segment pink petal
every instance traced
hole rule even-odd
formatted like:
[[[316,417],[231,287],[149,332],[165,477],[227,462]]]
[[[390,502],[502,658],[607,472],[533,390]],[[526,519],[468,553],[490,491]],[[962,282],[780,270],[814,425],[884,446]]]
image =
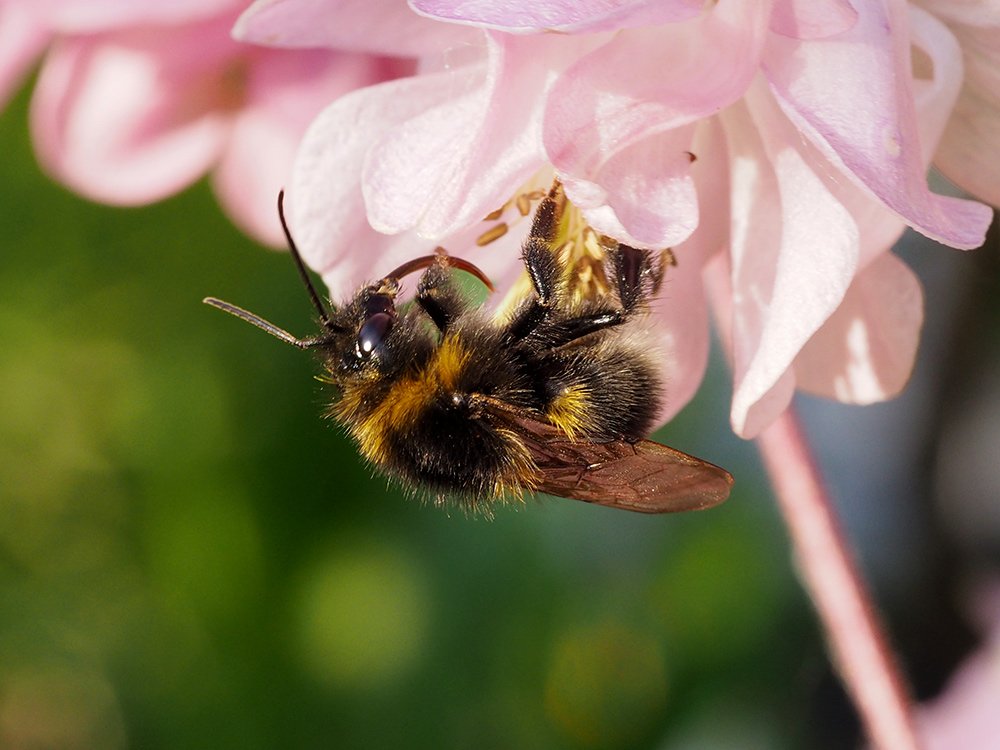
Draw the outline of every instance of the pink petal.
[[[701,11],[703,3],[699,0],[543,0],[496,3],[489,0],[407,0],[414,11],[435,19],[513,33],[530,33],[552,31],[567,33],[587,33],[601,31],[611,31],[638,26],[648,26],[683,21],[697,16]]]
[[[507,37],[501,41],[490,37],[486,66],[473,66],[480,74],[474,79],[461,69],[444,83],[452,96],[440,106],[429,108],[386,133],[374,147],[365,166],[363,185],[370,222],[377,230],[392,233],[414,228],[421,237],[438,238],[453,234],[500,205],[545,162],[539,149],[541,104],[551,72],[549,64],[553,49],[575,44],[571,36],[542,41],[534,38]]]
[[[613,39],[569,68],[553,85],[544,118],[543,141],[549,160],[561,174],[592,178],[606,160],[616,152],[654,133],[669,130],[715,113],[740,98],[755,75],[763,43],[767,35],[769,3],[722,3],[696,20],[652,29],[634,29],[617,34]]]
[[[228,215],[241,230],[272,247],[281,248],[287,246],[276,212],[276,196],[289,179],[298,141],[297,137],[260,109],[245,113],[236,120],[221,158],[212,175],[212,185]]]
[[[933,149],[945,125],[961,79],[961,67],[948,48],[952,37],[941,24],[922,11],[913,8],[914,24],[914,45],[926,52],[932,64],[933,76],[929,78],[918,77],[913,81],[915,103],[924,163],[929,163]],[[872,196],[870,192],[853,181],[838,180],[830,184],[831,190],[852,215],[859,229],[861,253],[858,266],[863,268],[876,257],[886,251],[898,240],[905,226],[900,216]],[[830,167],[815,150],[804,145],[802,150],[812,164],[815,171],[829,171]]]
[[[21,83],[29,68],[38,58],[50,38],[50,33],[35,21],[31,15],[18,6],[7,3],[0,5],[0,109],[5,105],[9,97]]]
[[[850,29],[857,22],[857,12],[848,0],[775,0],[773,15],[770,24],[771,30],[777,34],[800,39],[818,39],[837,35]]]
[[[291,182],[292,165],[298,145],[310,123],[329,103],[354,90],[396,77],[401,71],[401,60],[321,50],[258,50],[247,74],[245,104],[236,115],[233,130],[213,180],[220,197],[237,224],[262,241],[277,247],[284,247],[286,242],[275,211],[275,199],[279,190]]]
[[[990,0],[921,0],[921,7],[954,28],[965,26],[987,29],[1000,27],[1000,6]]]
[[[929,164],[950,118],[961,87],[964,74],[960,48],[953,34],[939,21],[921,9],[915,7],[910,9],[912,39],[915,54],[923,53],[928,65],[915,65],[915,73],[912,85],[919,132],[922,164],[925,170]]]
[[[658,297],[652,304],[655,330],[661,333],[663,339],[660,345],[667,355],[661,361],[661,372],[666,388],[666,399],[659,420],[666,422],[673,418],[692,398],[701,384],[707,364],[709,345],[708,316],[702,277],[704,265],[728,244],[728,215],[729,174],[726,142],[716,119],[699,123],[692,145],[694,152],[702,155],[691,167],[697,189],[699,203],[704,209],[697,231],[689,239],[672,249],[678,265],[668,268]]]
[[[651,324],[656,336],[655,343],[661,375],[665,388],[665,400],[659,416],[659,422],[669,422],[693,397],[701,383],[707,366],[710,340],[708,314],[700,265],[682,257],[679,252],[677,267],[668,267],[659,298],[652,301]]]
[[[798,387],[816,394],[849,403],[868,404],[889,398],[899,393],[907,383],[913,367],[923,319],[923,296],[920,282],[909,268],[892,253],[883,253],[857,276],[838,309],[806,344],[795,361],[794,370]]]
[[[477,32],[447,24],[434,23],[413,13],[401,0],[256,0],[237,21],[232,33],[237,39],[270,46],[289,47],[320,47],[395,56],[418,56],[447,54],[447,50],[478,41],[481,37]]]
[[[859,21],[851,30],[835,38],[801,42],[774,35],[764,58],[764,69],[773,90],[788,117],[835,164],[840,165],[916,229],[934,239],[959,248],[972,248],[981,245],[992,213],[982,204],[931,194],[927,187],[910,85],[910,51],[905,11],[893,3],[889,9],[874,3],[859,4]]]
[[[132,0],[28,0],[23,3],[26,10],[54,30],[63,33],[88,33],[118,29],[140,25],[179,24],[202,21],[224,12],[238,8],[242,0],[171,0],[167,2]]]
[[[952,1],[945,4],[933,4],[934,11],[959,16],[959,20],[951,21],[951,28],[958,37],[964,54],[965,75],[962,89],[935,158],[935,163],[950,180],[975,196],[1000,208],[1000,5],[957,3]]]
[[[706,265],[712,257],[729,247],[730,239],[730,158],[727,141],[719,118],[709,118],[698,123],[691,147],[695,159],[690,168],[697,190],[699,221],[695,232],[674,250],[679,262],[694,262],[700,267]]]
[[[399,80],[357,90],[338,99],[320,114],[303,137],[293,169],[292,181],[289,185],[289,219],[306,262],[323,274],[335,297],[349,293],[359,281],[370,276],[372,258],[378,257],[393,240],[372,231],[368,222],[360,184],[362,165],[370,148],[399,123],[437,106],[452,97],[454,85],[472,86],[475,71],[460,73],[449,72]]]
[[[751,112],[736,106],[723,115],[733,157],[732,230],[731,252],[732,260],[734,367],[735,388],[731,417],[734,430],[743,437],[753,437],[787,407],[796,384],[789,368],[802,347],[838,307],[853,277],[859,254],[858,228],[850,214],[798,151],[794,131],[771,116],[763,91],[747,98],[761,133],[756,135]]]
[[[694,230],[698,223],[698,204],[694,182],[690,174],[692,162],[691,141],[695,126],[689,125],[649,137],[620,151],[604,162],[593,181],[564,176],[567,195],[574,204],[582,209],[589,224],[596,230],[632,246],[655,249],[673,246],[685,240]]]
[[[224,32],[226,24],[215,23],[189,30],[156,30],[69,39],[53,48],[42,70],[32,104],[31,119],[34,143],[40,160],[53,175],[87,197],[116,204],[139,204],[158,200],[184,187],[204,173],[220,151],[229,126],[229,117],[219,97],[227,91],[225,57],[236,53]]]

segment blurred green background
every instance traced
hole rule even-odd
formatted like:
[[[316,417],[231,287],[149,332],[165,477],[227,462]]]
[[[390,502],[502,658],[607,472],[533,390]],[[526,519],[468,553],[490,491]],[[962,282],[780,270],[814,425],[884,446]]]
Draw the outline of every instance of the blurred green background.
[[[728,375],[716,361],[698,398],[659,438],[727,466],[739,479],[732,500],[714,511],[671,517],[644,517],[562,500],[543,500],[485,521],[421,507],[370,475],[343,434],[319,416],[326,395],[309,357],[199,303],[209,293],[236,302],[301,335],[311,331],[310,307],[287,255],[261,249],[224,219],[204,183],[165,203],[135,211],[96,206],[67,193],[39,174],[26,133],[24,94],[0,118],[2,254],[0,277],[0,746],[14,748],[832,748],[853,745],[857,725],[831,673],[811,610],[795,579],[784,534],[752,448],[727,431]],[[944,568],[936,589],[897,594],[876,582],[922,696],[932,693],[971,641],[941,593],[954,583]],[[904,626],[932,595],[957,643],[927,671],[918,653],[939,631]]]

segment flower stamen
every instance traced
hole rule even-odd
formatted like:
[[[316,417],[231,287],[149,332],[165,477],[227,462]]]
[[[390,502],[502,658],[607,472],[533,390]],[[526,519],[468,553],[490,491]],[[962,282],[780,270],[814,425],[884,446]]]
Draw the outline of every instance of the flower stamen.
[[[492,227],[488,230],[477,237],[475,241],[477,245],[481,247],[489,244],[498,239],[507,233],[509,228],[506,222],[500,222]]]

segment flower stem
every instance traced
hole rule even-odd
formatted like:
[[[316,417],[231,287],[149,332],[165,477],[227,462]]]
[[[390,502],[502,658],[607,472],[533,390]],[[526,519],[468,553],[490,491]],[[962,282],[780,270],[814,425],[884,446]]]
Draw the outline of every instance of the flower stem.
[[[914,750],[921,746],[916,734],[908,693],[870,597],[854,563],[851,554],[795,413],[790,407],[756,439],[773,484],[779,505],[789,530],[802,579],[824,625],[835,664],[860,714],[870,740],[880,750]]]

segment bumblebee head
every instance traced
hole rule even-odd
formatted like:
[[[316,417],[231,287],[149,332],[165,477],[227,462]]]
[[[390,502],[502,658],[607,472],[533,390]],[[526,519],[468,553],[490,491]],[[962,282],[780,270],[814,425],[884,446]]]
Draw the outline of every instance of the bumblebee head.
[[[321,331],[316,337],[301,339],[255,314],[230,303],[211,297],[204,299],[205,303],[229,313],[298,348],[319,350],[334,382],[349,382],[384,375],[405,363],[406,355],[393,356],[394,351],[402,352],[418,335],[414,326],[402,325],[396,307],[396,299],[400,289],[400,280],[410,274],[428,268],[438,262],[444,262],[449,266],[472,273],[492,289],[489,279],[475,265],[457,258],[448,258],[441,249],[436,253],[415,258],[403,264],[378,281],[364,286],[343,306],[337,308],[324,301],[316,291],[283,216],[283,190],[278,197],[278,213],[299,275],[319,316]]]
[[[315,340],[314,346],[319,349],[325,361],[326,368],[335,380],[364,379],[383,372],[391,365],[390,358],[394,345],[401,334],[395,301],[400,286],[397,278],[389,276],[373,284],[366,285],[344,306],[334,310],[327,319],[320,320],[326,332]]]

